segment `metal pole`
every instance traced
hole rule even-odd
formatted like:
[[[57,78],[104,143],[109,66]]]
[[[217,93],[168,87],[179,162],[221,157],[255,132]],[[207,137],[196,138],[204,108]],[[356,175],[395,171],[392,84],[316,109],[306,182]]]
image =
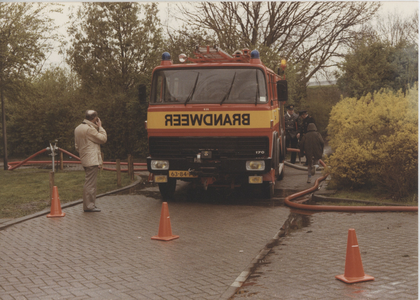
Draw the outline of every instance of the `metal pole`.
[[[50,146],[52,158],[52,172],[55,172],[55,154],[54,150],[55,150],[51,143],[50,142]]]
[[[121,187],[121,174],[120,159],[118,159],[116,160],[116,164],[117,180],[117,187]]]
[[[1,96],[2,112],[2,127],[3,135],[4,155],[4,170],[8,170],[8,163],[7,144],[6,123],[5,105],[4,101],[3,84],[4,84],[3,79],[3,74],[1,74],[0,92]]]
[[[6,106],[4,103],[4,90],[3,69],[3,63],[0,68],[0,80],[1,108],[3,135],[3,140],[4,160],[4,170],[8,170],[10,168],[7,164],[7,144],[6,123]],[[0,63],[2,63],[2,59],[0,59]],[[0,58],[2,58],[1,54]]]
[[[49,204],[51,205],[52,200],[53,196],[53,188],[55,184],[54,181],[54,172],[50,172],[49,175],[50,192],[50,199]]]

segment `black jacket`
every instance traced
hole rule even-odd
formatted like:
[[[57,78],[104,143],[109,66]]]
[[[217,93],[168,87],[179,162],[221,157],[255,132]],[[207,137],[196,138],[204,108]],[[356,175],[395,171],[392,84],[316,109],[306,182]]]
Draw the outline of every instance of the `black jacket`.
[[[301,154],[305,154],[307,159],[308,163],[312,164],[312,157],[316,161],[322,158],[324,145],[324,142],[320,133],[316,131],[317,129],[315,123],[310,123],[308,126],[308,131],[303,137],[300,143],[300,148]]]
[[[297,125],[298,115],[295,113],[293,113],[293,114],[289,116],[287,112],[284,116],[285,123],[285,127],[287,134],[289,134],[291,138],[295,138],[297,134],[298,130],[298,123]]]

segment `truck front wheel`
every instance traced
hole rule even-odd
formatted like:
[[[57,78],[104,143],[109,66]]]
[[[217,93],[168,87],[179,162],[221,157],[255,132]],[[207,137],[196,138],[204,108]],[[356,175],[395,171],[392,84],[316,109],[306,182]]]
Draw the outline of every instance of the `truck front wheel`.
[[[164,200],[167,199],[172,198],[174,194],[176,187],[176,179],[170,178],[167,183],[159,183],[159,188],[161,195]]]
[[[261,187],[262,189],[262,195],[264,199],[271,199],[274,195],[275,190],[274,185],[274,184],[268,181],[264,181]]]

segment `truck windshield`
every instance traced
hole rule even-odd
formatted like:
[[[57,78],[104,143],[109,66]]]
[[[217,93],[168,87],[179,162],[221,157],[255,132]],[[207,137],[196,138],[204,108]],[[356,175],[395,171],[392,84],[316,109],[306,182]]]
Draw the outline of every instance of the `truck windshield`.
[[[234,103],[265,103],[268,101],[265,77],[262,70],[254,68],[224,68],[192,69],[159,70],[155,72],[152,87],[151,103],[176,103],[183,104],[192,103],[213,104]]]

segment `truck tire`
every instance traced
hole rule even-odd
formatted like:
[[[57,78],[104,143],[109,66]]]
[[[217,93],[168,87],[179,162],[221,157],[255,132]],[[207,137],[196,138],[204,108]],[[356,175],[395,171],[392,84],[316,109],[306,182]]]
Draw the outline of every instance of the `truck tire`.
[[[273,163],[274,161],[273,167],[275,170],[275,176],[277,179],[280,175],[279,172],[280,154],[280,140],[277,136],[276,139],[276,141],[274,146],[273,157]]]
[[[284,177],[284,171],[285,173],[284,169],[284,165],[282,169],[282,170],[278,177],[277,178],[278,180],[282,180]]]
[[[280,158],[279,162],[281,163],[284,162],[286,155],[286,136],[283,131],[281,134],[280,140],[281,138],[280,154]]]
[[[277,176],[277,180],[283,180],[284,176],[284,165],[282,169],[281,168],[281,172],[279,176],[278,178]]]
[[[284,162],[286,155],[286,137],[284,133],[282,131],[280,139],[281,145],[279,145],[280,148],[279,163],[284,163]],[[276,179],[281,180],[284,178],[284,167],[283,167],[281,172]]]
[[[164,200],[173,198],[174,193],[176,188],[176,179],[170,178],[169,178],[167,183],[159,183],[159,188],[161,195]]]
[[[274,184],[268,181],[264,181],[261,187],[262,187],[262,195],[264,199],[271,199],[274,195]]]

